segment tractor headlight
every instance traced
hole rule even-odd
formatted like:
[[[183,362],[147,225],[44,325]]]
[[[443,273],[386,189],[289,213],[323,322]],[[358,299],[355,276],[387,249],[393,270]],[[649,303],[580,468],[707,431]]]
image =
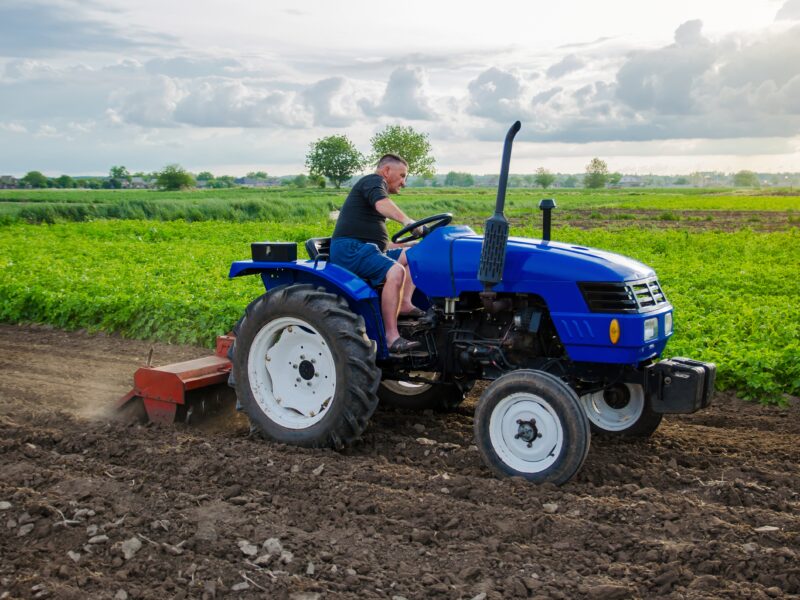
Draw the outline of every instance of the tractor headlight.
[[[665,335],[670,335],[673,331],[673,314],[670,312],[666,314],[665,313],[664,322]]]
[[[658,337],[658,319],[655,317],[644,320],[644,341],[646,342],[654,339]]]

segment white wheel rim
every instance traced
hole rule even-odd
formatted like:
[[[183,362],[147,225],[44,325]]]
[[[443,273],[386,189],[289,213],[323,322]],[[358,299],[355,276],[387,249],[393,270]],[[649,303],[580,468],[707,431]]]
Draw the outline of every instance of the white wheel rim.
[[[645,403],[643,388],[640,384],[625,383],[629,393],[629,400],[622,408],[616,408],[608,404],[602,391],[584,395],[580,397],[581,402],[590,421],[596,426],[605,431],[623,431],[633,426],[643,414]]]
[[[336,387],[336,370],[330,346],[319,332],[303,320],[292,317],[282,317],[269,322],[259,331],[252,343],[248,358],[248,374],[253,397],[266,416],[278,425],[290,429],[305,429],[320,421],[327,413],[332,403]]]
[[[490,418],[489,429],[491,444],[499,459],[509,467],[521,473],[539,473],[549,468],[557,461],[564,442],[564,431],[561,421],[550,403],[538,395],[527,393],[514,393],[502,399],[493,410]],[[537,437],[529,441],[520,437],[521,427],[526,428],[519,423],[534,423]]]
[[[416,396],[425,392],[432,387],[432,384],[392,380],[382,380],[380,384],[390,391],[399,395],[407,396],[411,397]],[[421,372],[410,372],[409,375],[413,377],[423,377],[434,380],[439,378],[439,373]]]

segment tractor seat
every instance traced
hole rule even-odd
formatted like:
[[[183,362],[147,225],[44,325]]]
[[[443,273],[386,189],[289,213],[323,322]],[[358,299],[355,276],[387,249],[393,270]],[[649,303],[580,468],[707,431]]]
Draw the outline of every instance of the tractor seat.
[[[331,239],[329,236],[324,238],[314,238],[308,239],[305,243],[305,247],[310,259],[316,261],[329,259]],[[380,294],[381,290],[383,289],[384,283],[382,283],[376,286],[370,286]]]
[[[311,260],[327,260],[329,256],[331,240],[329,236],[324,238],[314,238],[308,239],[305,243],[305,248]]]

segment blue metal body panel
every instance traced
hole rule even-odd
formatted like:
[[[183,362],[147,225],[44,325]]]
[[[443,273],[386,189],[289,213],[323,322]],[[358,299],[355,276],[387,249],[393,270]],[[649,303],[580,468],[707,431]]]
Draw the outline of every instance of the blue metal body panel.
[[[301,260],[290,262],[255,262],[250,259],[232,263],[229,273],[230,278],[246,275],[259,274],[267,291],[279,286],[296,283],[306,283],[324,287],[327,291],[343,296],[347,301],[353,311],[364,318],[367,335],[378,343],[378,358],[385,358],[389,355],[386,346],[384,329],[380,309],[380,299],[376,291],[363,280],[344,268],[321,261]]]
[[[656,275],[650,267],[624,256],[595,249],[556,242],[513,237],[508,239],[503,279],[493,290],[497,292],[534,294],[542,298],[548,307],[559,336],[572,360],[589,362],[633,364],[661,355],[670,335],[664,335],[664,315],[673,309],[668,303],[658,310],[644,314],[611,314],[590,312],[576,282],[614,282],[638,280]],[[413,279],[420,290],[430,297],[456,297],[465,292],[481,292],[483,288],[477,277],[483,238],[466,226],[451,226],[435,230],[407,253]],[[644,319],[659,318],[659,338],[644,342]],[[620,339],[613,345],[609,337],[610,322],[616,318],[620,326]]]
[[[648,313],[599,313],[590,311],[578,286],[578,282],[616,282],[633,281],[655,276],[654,271],[646,265],[623,256],[595,249],[556,242],[512,237],[508,240],[503,279],[493,290],[499,293],[533,294],[541,298],[547,306],[561,341],[572,361],[599,363],[635,364],[661,355],[671,334],[665,334],[664,318],[673,308],[668,302]],[[406,252],[412,277],[420,292],[431,298],[456,298],[463,293],[484,291],[477,277],[483,238],[467,226],[447,226],[435,230]],[[313,283],[346,298],[352,310],[364,318],[368,336],[378,343],[378,359],[388,358],[378,295],[370,286],[349,271],[324,261],[258,262],[247,260],[232,263],[229,277],[260,273],[267,290],[290,283]],[[657,317],[659,336],[644,342],[644,320]],[[616,344],[610,341],[609,330],[612,319],[616,319],[620,328],[620,337]]]

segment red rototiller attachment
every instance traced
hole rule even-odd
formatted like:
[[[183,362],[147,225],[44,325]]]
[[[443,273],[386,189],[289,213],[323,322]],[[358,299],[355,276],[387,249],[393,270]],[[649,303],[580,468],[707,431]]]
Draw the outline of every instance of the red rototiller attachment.
[[[226,384],[232,365],[226,355],[235,338],[232,334],[217,337],[214,355],[158,367],[141,367],[134,373],[134,388],[117,402],[117,409],[121,411],[141,399],[148,419],[153,422],[161,424],[170,424],[178,420],[190,420],[198,404],[204,411],[208,402],[219,402],[233,393]]]

